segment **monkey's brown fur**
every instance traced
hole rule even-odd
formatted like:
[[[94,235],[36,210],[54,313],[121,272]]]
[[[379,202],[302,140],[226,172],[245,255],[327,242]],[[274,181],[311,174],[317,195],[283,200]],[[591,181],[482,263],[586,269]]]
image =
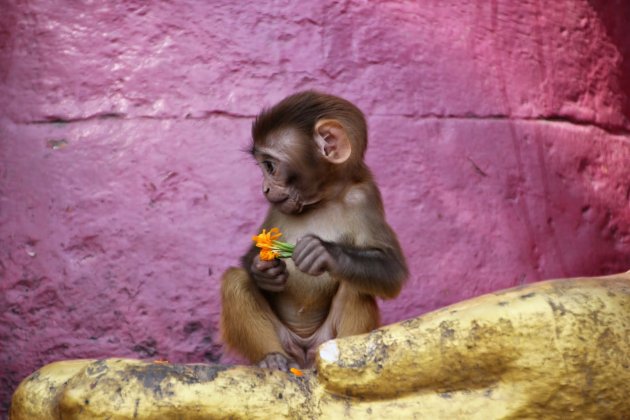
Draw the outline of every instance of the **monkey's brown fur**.
[[[259,115],[252,128],[253,144],[251,152],[263,170],[263,192],[271,205],[261,229],[279,228],[283,234],[282,241],[297,244],[291,260],[261,261],[254,245],[243,258],[243,268],[231,268],[224,274],[222,282],[222,333],[226,345],[262,366],[285,370],[293,366],[308,367],[312,364],[317,346],[328,339],[367,332],[378,326],[379,314],[375,297],[392,298],[398,294],[407,275],[406,264],[395,234],[386,222],[380,193],[363,158],[367,144],[367,130],[364,116],[356,106],[338,97],[309,91],[292,95]]]

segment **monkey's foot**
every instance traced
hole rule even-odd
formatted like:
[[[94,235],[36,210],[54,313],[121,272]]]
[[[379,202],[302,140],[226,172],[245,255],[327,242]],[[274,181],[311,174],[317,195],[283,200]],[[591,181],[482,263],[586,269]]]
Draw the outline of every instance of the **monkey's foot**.
[[[13,396],[11,415],[12,420],[61,418],[86,419],[102,418],[131,419],[179,418],[186,419],[226,418],[463,418],[470,419],[525,418],[626,418],[630,412],[630,278],[630,272],[608,277],[571,279],[542,282],[479,297],[363,335],[328,341],[319,347],[316,361],[317,373],[305,371],[303,376],[259,367],[157,364],[125,359],[90,360],[57,362],[44,367],[23,381]]]
[[[259,367],[282,371],[287,372],[292,368],[299,368],[299,365],[292,359],[280,353],[270,353],[263,358],[258,364]]]

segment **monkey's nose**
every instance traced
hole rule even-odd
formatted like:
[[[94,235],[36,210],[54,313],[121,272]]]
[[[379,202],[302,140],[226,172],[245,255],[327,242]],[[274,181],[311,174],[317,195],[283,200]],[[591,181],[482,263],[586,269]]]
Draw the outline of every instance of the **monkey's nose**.
[[[269,193],[270,189],[269,187],[264,186],[263,188],[263,192],[266,196]]]

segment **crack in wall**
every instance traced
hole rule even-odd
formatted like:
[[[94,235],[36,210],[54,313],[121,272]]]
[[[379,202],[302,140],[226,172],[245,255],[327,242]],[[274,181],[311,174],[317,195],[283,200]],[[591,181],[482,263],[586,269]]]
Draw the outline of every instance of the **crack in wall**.
[[[224,117],[238,119],[253,119],[257,115],[243,114],[220,110],[212,110],[206,111],[201,115],[197,115],[187,114],[183,116],[168,115],[160,116],[145,115],[131,116],[121,113],[99,113],[83,117],[70,117],[50,116],[40,120],[18,122],[18,124],[34,125],[47,124],[63,124],[87,122],[97,120],[115,119],[128,121],[139,120],[173,121],[182,120],[182,121],[189,120],[205,120],[214,117]]]
[[[370,117],[394,117],[418,120],[491,121],[523,122],[528,123],[537,122],[569,124],[575,126],[599,129],[611,135],[630,136],[630,128],[617,125],[599,123],[558,115],[553,115],[537,117],[518,117],[501,114],[477,115],[464,115],[425,113],[427,114],[387,113],[372,113]],[[130,116],[120,113],[101,113],[83,117],[67,118],[56,116],[51,116],[46,119],[20,122],[16,124],[36,125],[53,124],[65,124],[86,122],[98,120],[116,119],[128,121],[139,120],[166,121],[184,121],[188,120],[195,121],[219,117],[239,119],[254,119],[257,115],[236,113],[222,110],[211,110],[195,116],[189,114],[182,116],[171,115],[157,116],[146,115]]]
[[[498,121],[521,122],[529,123],[534,122],[559,123],[590,128],[596,128],[612,135],[630,136],[630,127],[620,126],[622,125],[606,124],[574,118],[568,116],[556,115],[552,115],[536,117],[527,117],[511,116],[503,114],[475,115],[470,114],[466,115],[459,115],[449,114],[443,115],[431,113],[423,114],[403,114],[378,113],[370,115],[378,117],[400,117],[418,120],[429,120],[433,119],[440,120],[463,120]]]

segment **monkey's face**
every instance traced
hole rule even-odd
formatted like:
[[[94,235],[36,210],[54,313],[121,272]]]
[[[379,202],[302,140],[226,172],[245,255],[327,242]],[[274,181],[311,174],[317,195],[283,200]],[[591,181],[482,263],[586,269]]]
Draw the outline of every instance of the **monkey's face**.
[[[268,201],[284,214],[298,214],[322,200],[325,192],[323,185],[326,179],[324,166],[326,162],[321,161],[307,139],[301,139],[298,133],[293,130],[288,130],[278,134],[269,136],[263,144],[257,144],[254,149],[254,156],[262,171],[263,175],[262,191]]]

